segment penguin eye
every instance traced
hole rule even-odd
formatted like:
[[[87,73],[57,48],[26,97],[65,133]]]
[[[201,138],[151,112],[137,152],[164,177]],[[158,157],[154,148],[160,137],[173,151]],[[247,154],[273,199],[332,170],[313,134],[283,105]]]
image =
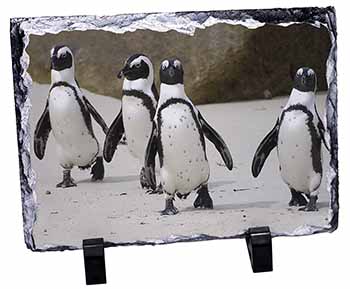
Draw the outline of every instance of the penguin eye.
[[[174,63],[175,68],[181,68],[181,62],[179,60],[175,60]]]
[[[139,63],[135,64],[135,66],[136,68],[140,68],[141,67],[141,63]]]
[[[169,65],[169,61],[168,60],[164,60],[161,65],[162,70],[165,70]]]

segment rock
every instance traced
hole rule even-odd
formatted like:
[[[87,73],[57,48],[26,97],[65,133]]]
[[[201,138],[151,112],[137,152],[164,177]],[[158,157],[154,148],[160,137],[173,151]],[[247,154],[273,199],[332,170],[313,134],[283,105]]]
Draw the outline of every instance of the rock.
[[[263,95],[264,93],[264,98],[267,99],[271,99],[272,98],[272,94],[267,88],[265,91],[264,89]]]
[[[31,35],[27,51],[30,56],[30,62],[29,71],[34,81],[41,83],[50,83],[50,62],[49,55],[51,47],[58,44],[66,44],[72,48],[75,55],[77,78],[82,87],[96,93],[120,98],[122,81],[116,78],[117,73],[123,66],[125,59],[133,53],[142,52],[149,56],[155,65],[157,85],[159,64],[166,57],[179,57],[184,64],[186,92],[196,104],[222,102],[263,98],[288,94],[291,90],[293,74],[300,66],[310,66],[315,70],[318,76],[318,90],[327,90],[325,77],[326,63],[330,47],[330,42],[327,29],[323,27],[318,28],[305,24],[296,24],[285,27],[273,25],[266,25],[257,29],[248,29],[240,25],[217,24],[205,29],[197,29],[194,36],[185,35],[174,31],[164,32],[158,32],[147,30],[139,30],[122,34],[118,34],[102,31],[80,31],[62,32],[58,34],[46,34],[42,36]]]

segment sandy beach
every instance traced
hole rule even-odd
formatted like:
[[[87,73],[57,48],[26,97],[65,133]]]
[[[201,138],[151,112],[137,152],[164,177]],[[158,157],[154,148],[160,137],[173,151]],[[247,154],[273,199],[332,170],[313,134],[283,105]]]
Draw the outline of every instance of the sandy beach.
[[[234,159],[234,167],[231,172],[225,168],[219,154],[211,143],[207,141],[207,153],[211,171],[209,188],[214,204],[214,210],[194,209],[192,205],[196,194],[192,194],[185,200],[176,199],[175,205],[181,212],[176,216],[161,216],[160,212],[164,207],[164,195],[148,195],[141,188],[139,182],[140,163],[129,154],[126,146],[119,146],[111,163],[105,163],[105,178],[103,182],[94,183],[90,182],[90,170],[82,171],[76,168],[72,170],[72,177],[79,183],[77,187],[65,189],[56,188],[56,184],[62,180],[62,170],[58,163],[53,135],[50,135],[44,159],[41,161],[31,152],[32,166],[37,178],[35,189],[38,207],[37,218],[33,232],[36,248],[43,249],[59,246],[81,247],[82,240],[87,238],[102,237],[107,241],[115,243],[151,242],[165,240],[173,240],[178,236],[191,236],[203,234],[215,237],[223,237],[236,236],[252,226],[269,225],[274,235],[304,234],[309,233],[307,225],[323,228],[328,227],[330,197],[326,188],[329,157],[327,151],[323,149],[324,163],[324,177],[319,191],[318,212],[302,212],[287,206],[291,196],[289,190],[280,177],[276,151],[272,152],[258,178],[254,179],[251,174],[250,169],[252,158],[259,143],[274,125],[280,111],[286,102],[288,97],[281,97],[268,100],[263,100],[204,105],[197,106],[204,117],[223,137],[230,149]],[[110,97],[96,95],[84,90],[85,95],[110,125],[120,108],[120,101]],[[45,106],[49,85],[34,84],[32,91],[32,109],[30,117],[31,137],[36,124]],[[325,92],[317,95],[317,105],[320,115],[324,113]],[[103,131],[94,123],[95,133],[102,147],[104,139]]]

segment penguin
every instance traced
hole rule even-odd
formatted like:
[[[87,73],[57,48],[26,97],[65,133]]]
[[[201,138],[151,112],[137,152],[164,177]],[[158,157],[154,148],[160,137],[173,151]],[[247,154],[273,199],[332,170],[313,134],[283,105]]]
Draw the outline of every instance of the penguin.
[[[231,154],[226,144],[219,134],[211,127],[191,101],[185,92],[184,85],[184,72],[182,64],[178,58],[166,59],[161,63],[160,70],[160,96],[156,112],[153,123],[152,133],[147,146],[145,160],[145,167],[146,177],[154,189],[156,185],[156,179],[154,169],[155,157],[158,152],[160,163],[160,176],[162,188],[165,195],[165,209],[160,213],[163,215],[176,215],[178,211],[173,202],[176,194],[181,199],[185,199],[192,191],[196,190],[197,197],[193,204],[195,208],[202,208],[213,209],[213,202],[208,191],[208,181],[210,173],[206,150],[206,145],[204,137],[207,137],[215,146],[224,161],[227,168],[232,171],[233,163]]]
[[[71,170],[75,165],[82,169],[86,169],[91,167],[92,181],[103,180],[104,176],[104,167],[102,153],[99,143],[94,134],[91,118],[91,115],[101,127],[106,134],[108,128],[102,117],[83,94],[75,78],[74,56],[70,48],[64,45],[59,45],[51,48],[51,84],[46,105],[44,110],[36,126],[34,134],[34,152],[38,159],[42,160],[45,154],[46,144],[51,131],[54,137],[60,165],[63,169],[63,178],[62,182],[58,183],[57,187],[64,188],[77,186],[71,176]]]
[[[282,179],[290,189],[291,195],[289,206],[299,206],[302,211],[317,211],[318,189],[321,183],[322,177],[322,158],[321,143],[329,152],[329,148],[325,139],[325,128],[319,115],[316,107],[315,98],[315,94],[317,87],[317,78],[315,73],[311,68],[303,67],[298,69],[295,75],[293,88],[288,101],[278,118],[273,128],[261,142],[258,147],[253,159],[252,166],[252,175],[257,178],[267,158],[272,150],[276,147],[279,163],[279,168]]]
[[[103,154],[106,161],[110,162],[124,134],[127,141],[127,146],[131,155],[137,159],[143,164],[146,147],[152,131],[152,123],[156,110],[159,95],[154,82],[154,73],[152,61],[146,55],[138,53],[127,58],[124,66],[118,74],[118,78],[124,77],[122,95],[122,103],[121,108],[118,114],[108,130],[104,144]],[[150,189],[150,186],[145,177],[143,166],[140,172],[140,183],[142,188]],[[157,190],[151,190],[150,193],[155,193]]]

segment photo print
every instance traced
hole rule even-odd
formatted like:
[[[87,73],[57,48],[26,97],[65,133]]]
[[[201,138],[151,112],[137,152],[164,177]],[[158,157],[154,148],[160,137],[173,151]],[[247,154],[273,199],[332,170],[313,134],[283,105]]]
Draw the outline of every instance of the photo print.
[[[11,38],[25,240],[28,248],[36,251],[74,249],[82,248],[82,239],[101,237],[110,245],[161,244],[186,241],[236,238],[243,237],[249,227],[269,226],[273,236],[299,236],[336,230],[338,222],[337,95],[336,76],[336,29],[334,8],[313,8],[137,14],[110,16],[84,16],[17,18],[11,19]]]

